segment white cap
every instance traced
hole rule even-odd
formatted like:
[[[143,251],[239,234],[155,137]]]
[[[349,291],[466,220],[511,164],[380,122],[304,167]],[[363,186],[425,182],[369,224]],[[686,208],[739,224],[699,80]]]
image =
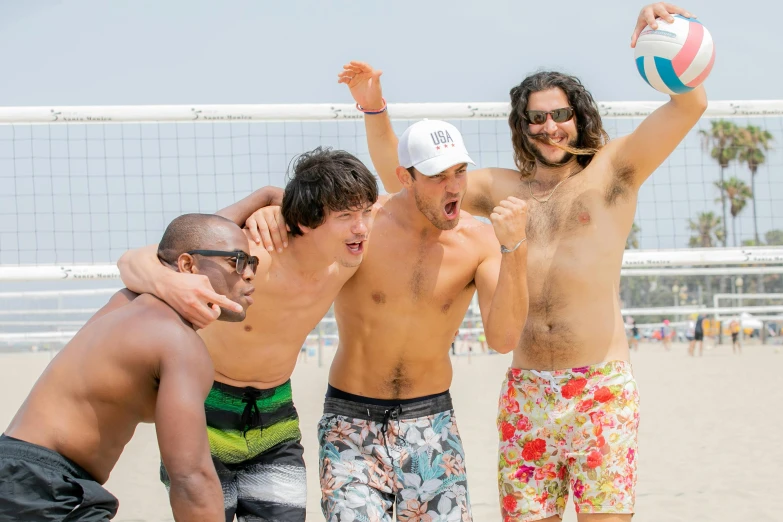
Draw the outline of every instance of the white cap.
[[[447,122],[436,120],[422,120],[408,127],[399,140],[398,151],[400,165],[406,168],[414,167],[425,176],[437,175],[455,165],[466,163],[475,164],[468,154],[461,134],[457,128]]]

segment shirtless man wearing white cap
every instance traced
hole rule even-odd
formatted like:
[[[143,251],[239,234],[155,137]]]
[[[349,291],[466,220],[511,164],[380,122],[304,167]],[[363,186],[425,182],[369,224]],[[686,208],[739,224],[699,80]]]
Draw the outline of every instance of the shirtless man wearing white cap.
[[[339,333],[339,347],[331,367],[323,417],[318,427],[323,511],[328,522],[351,520],[390,521],[395,503],[398,520],[416,520],[423,514],[437,519],[471,520],[463,450],[449,392],[453,372],[448,350],[476,290],[489,346],[506,354],[516,348],[527,313],[525,202],[513,197],[499,202],[491,214],[492,226],[477,221],[459,208],[467,186],[466,164],[472,163],[458,129],[444,121],[426,120],[412,125],[401,138],[396,176],[402,187],[398,193],[380,198],[374,209],[374,224],[362,264],[340,292],[334,304]],[[274,208],[267,208],[252,223],[274,223]]]

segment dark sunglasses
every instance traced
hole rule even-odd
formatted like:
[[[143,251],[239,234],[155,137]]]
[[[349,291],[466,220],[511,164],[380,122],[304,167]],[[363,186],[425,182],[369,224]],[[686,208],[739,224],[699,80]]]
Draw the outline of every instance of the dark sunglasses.
[[[559,123],[563,123],[572,119],[574,115],[574,110],[570,107],[553,109],[552,111],[542,111],[530,110],[526,111],[526,116],[529,123],[539,125],[545,123],[548,115],[551,115],[554,122]]]
[[[208,250],[193,250],[186,252],[191,255],[199,255],[211,257],[225,257],[235,261],[236,265],[236,272],[241,275],[242,275],[246,267],[249,266],[255,276],[259,262],[259,258],[256,256],[252,256],[242,251],[230,251]]]

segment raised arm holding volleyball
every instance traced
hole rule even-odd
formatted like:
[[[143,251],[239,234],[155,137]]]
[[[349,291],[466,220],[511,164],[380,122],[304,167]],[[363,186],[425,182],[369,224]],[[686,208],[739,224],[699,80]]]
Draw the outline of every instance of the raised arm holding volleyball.
[[[511,196],[527,201],[528,275],[530,309],[520,342],[502,388],[498,418],[499,436],[499,486],[503,520],[558,520],[562,515],[570,483],[581,521],[596,513],[613,520],[629,521],[634,510],[636,471],[636,439],[639,419],[638,394],[629,359],[628,346],[620,313],[619,284],[625,241],[633,223],[639,187],[678,145],[706,109],[706,96],[701,86],[674,97],[647,117],[631,135],[609,141],[595,101],[578,78],[560,72],[543,70],[529,76],[511,90],[511,112],[509,118],[516,169],[486,168],[468,172],[470,182],[461,206],[468,212],[488,217],[499,202]],[[365,115],[370,155],[387,191],[399,190],[395,175],[397,142],[387,112]],[[358,104],[371,110],[383,105],[378,71],[358,61],[347,64],[337,80],[347,85]],[[685,10],[671,4],[655,3],[641,9],[630,44],[636,46],[645,27],[672,21],[672,15],[692,16]]]

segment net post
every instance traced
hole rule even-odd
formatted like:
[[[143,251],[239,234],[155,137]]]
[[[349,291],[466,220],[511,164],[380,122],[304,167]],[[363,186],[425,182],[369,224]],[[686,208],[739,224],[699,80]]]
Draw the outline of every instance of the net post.
[[[322,359],[324,348],[325,340],[324,325],[324,321],[319,321],[317,330],[318,340],[317,367],[322,369],[323,365]]]

